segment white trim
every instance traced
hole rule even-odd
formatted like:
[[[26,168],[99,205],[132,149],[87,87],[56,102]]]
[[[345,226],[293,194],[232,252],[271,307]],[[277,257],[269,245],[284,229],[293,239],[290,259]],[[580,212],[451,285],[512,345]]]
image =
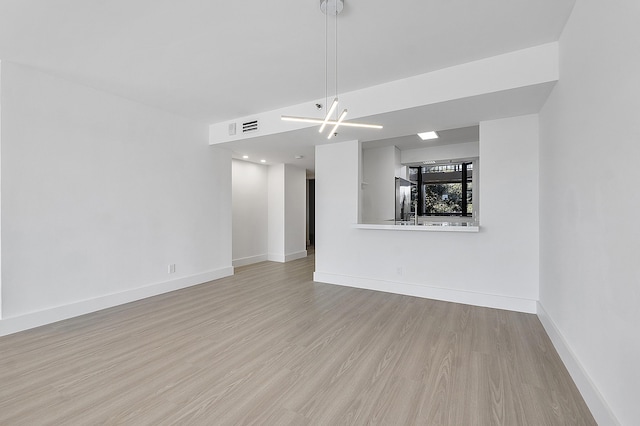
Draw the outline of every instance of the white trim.
[[[277,262],[284,263],[302,258],[307,257],[307,250],[291,253],[285,255],[279,254],[267,254],[267,260]]]
[[[298,252],[287,254],[285,257],[285,262],[287,262],[307,257],[307,250],[303,250]]]
[[[270,261],[276,262],[285,263],[285,256],[281,254],[277,254],[269,253],[267,256],[267,260]]]
[[[536,313],[536,301],[528,299],[451,289],[411,283],[393,282],[389,281],[319,272],[314,272],[314,281],[345,286],[379,291],[458,303],[528,313]]]
[[[261,254],[263,255],[259,255],[246,257],[235,259],[232,262],[233,266],[236,267],[248,265],[261,262],[266,261],[268,260],[268,256],[265,254]]]
[[[226,267],[199,274],[153,284],[117,293],[102,296],[40,311],[29,313],[15,317],[3,318],[0,322],[0,336],[6,335],[33,328],[93,312],[127,303],[211,281],[233,275],[233,267]]]
[[[554,322],[540,302],[537,305],[538,317],[551,340],[562,361],[567,369],[596,421],[600,425],[621,425],[589,376],[566,340]]]

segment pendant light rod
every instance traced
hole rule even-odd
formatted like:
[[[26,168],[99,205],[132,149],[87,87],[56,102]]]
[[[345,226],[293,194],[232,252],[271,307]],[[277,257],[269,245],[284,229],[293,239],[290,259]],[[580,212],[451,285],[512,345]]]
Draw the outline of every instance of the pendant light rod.
[[[339,15],[338,6],[338,0],[332,0],[336,2],[335,7],[335,20],[334,18],[335,23],[334,27],[335,31],[334,41],[335,43],[334,52],[335,58],[334,62],[335,68],[335,82],[334,86],[335,90],[335,98],[338,99],[338,13]],[[342,4],[342,0],[340,0],[340,4]],[[332,134],[335,132],[333,130]],[[346,109],[345,112],[346,115]]]
[[[328,103],[328,15],[325,11],[325,104],[325,108]],[[321,10],[322,8],[322,0],[321,2]]]
[[[328,16],[331,15],[335,16],[335,33],[334,37],[335,45],[335,77],[334,81],[335,97],[328,111],[323,119],[307,117],[286,116],[282,114],[281,119],[285,121],[300,122],[316,124],[320,124],[319,133],[323,132],[327,125],[333,125],[333,128],[326,139],[330,139],[335,135],[337,130],[340,126],[379,129],[383,129],[382,125],[348,122],[343,121],[348,113],[346,108],[332,121],[331,116],[335,110],[337,116],[338,96],[338,24],[337,15],[344,9],[344,0],[320,0],[320,9],[325,15],[325,107],[328,100],[328,47],[329,43],[328,26]]]

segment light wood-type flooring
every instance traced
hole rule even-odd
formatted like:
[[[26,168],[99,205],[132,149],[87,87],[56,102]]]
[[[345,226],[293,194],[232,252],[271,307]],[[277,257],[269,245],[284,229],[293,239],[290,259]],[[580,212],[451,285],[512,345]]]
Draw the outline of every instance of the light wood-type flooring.
[[[312,282],[313,256],[284,264],[268,262],[237,268],[234,276],[0,338],[0,425],[87,425],[110,424],[151,425],[350,425],[373,424],[402,425],[585,425],[596,424],[536,316]]]

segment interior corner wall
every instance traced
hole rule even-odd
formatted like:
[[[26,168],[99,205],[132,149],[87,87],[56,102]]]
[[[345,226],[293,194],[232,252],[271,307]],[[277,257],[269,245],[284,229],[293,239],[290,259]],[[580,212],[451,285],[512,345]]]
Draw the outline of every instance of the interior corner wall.
[[[397,148],[394,146],[384,146],[386,147],[366,148],[362,150],[363,185],[362,186],[362,218],[365,223],[392,223],[395,217],[395,180],[396,172],[398,168],[396,164],[396,154]]]
[[[233,243],[233,266],[240,266],[267,260],[268,232],[268,171],[267,166],[239,160],[232,160],[232,177]]]
[[[287,261],[307,256],[306,247],[306,170],[286,163],[285,168],[285,257]]]
[[[408,178],[408,173],[407,166],[403,165],[401,159],[401,152],[398,147],[394,147],[394,158],[395,176],[407,180]]]
[[[306,171],[293,165],[282,164],[268,166],[268,260],[280,262],[285,262],[307,256],[305,235],[306,227]]]
[[[2,188],[2,184],[1,180],[2,172],[1,166],[2,129],[2,62],[0,59],[0,322],[3,317],[2,286],[2,246],[1,240],[2,230],[1,226],[2,220],[2,194],[1,196]]]
[[[482,245],[486,248],[487,265],[492,264],[493,272],[496,280],[509,276],[511,281],[504,281],[500,292],[507,292],[509,287],[517,288],[521,286],[523,296],[530,300],[537,301],[539,296],[539,213],[538,209],[539,191],[539,119],[537,114],[480,122],[479,167],[476,183],[479,187],[478,208],[481,231],[485,238]]]
[[[359,161],[362,155],[361,145],[357,140],[316,146],[316,240],[315,248],[316,262],[315,281],[328,282],[327,274],[338,275],[346,275],[350,270],[347,265],[354,257],[358,257],[361,247],[353,247],[357,242],[356,230],[350,226],[358,221],[358,214],[360,174]]]
[[[314,204],[315,198],[310,204],[310,198],[312,189],[311,185],[316,183],[315,182],[311,183],[310,179],[306,179],[305,184],[305,204],[306,208],[305,217],[305,237],[306,245],[309,245],[311,243],[310,236],[310,221],[315,212],[310,211]]]
[[[0,323],[1,335],[233,274],[231,258],[231,154],[226,150],[209,147],[207,126],[15,64],[3,62],[1,86],[1,220],[3,317]],[[175,264],[175,273],[169,274],[169,264]]]
[[[640,156],[640,86],[637,79],[640,74],[640,8],[637,2],[603,2],[578,0],[560,39],[560,79],[540,113],[541,133],[540,211],[541,215],[540,250],[541,255],[540,302],[541,319],[596,419],[600,425],[616,424],[631,425],[640,424],[640,405],[637,398],[640,379],[640,308],[640,269],[638,260],[640,251],[640,197],[638,193],[638,160]]]
[[[267,251],[268,260],[282,262],[284,262],[285,244],[285,177],[284,164],[268,165],[268,206],[267,210],[268,226],[268,244]]]
[[[480,123],[480,233],[361,229],[355,228],[360,187],[358,177],[359,141],[316,146],[316,193],[317,199],[316,224],[317,232],[315,281],[330,283],[450,301],[534,313],[538,297],[538,121],[536,114]]]

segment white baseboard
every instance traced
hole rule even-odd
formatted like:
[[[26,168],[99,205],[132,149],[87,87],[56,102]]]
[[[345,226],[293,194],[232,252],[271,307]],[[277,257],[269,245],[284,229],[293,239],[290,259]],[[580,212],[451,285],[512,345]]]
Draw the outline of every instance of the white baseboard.
[[[266,261],[268,260],[268,256],[265,254],[262,255],[252,256],[242,258],[234,259],[231,264],[235,267],[243,266],[261,262]]]
[[[307,250],[303,250],[298,252],[286,254],[287,255],[279,254],[268,254],[267,260],[277,262],[283,263],[302,258],[307,257]]]
[[[227,267],[209,271],[203,273],[145,286],[117,293],[102,296],[44,310],[13,317],[4,318],[0,320],[0,336],[6,335],[33,328],[93,312],[127,303],[214,280],[233,275],[233,267]]]
[[[287,254],[285,258],[285,262],[287,262],[307,257],[307,250],[303,250],[298,252]]]
[[[621,425],[617,419],[581,364],[573,351],[551,317],[548,314],[542,305],[538,301],[537,305],[538,317],[546,331],[559,355],[580,392],[591,412],[594,418],[599,425]]]
[[[536,301],[534,300],[466,291],[456,290],[409,283],[395,282],[319,272],[314,272],[314,281],[326,283],[405,295],[438,300],[499,309],[528,313],[536,313]]]

